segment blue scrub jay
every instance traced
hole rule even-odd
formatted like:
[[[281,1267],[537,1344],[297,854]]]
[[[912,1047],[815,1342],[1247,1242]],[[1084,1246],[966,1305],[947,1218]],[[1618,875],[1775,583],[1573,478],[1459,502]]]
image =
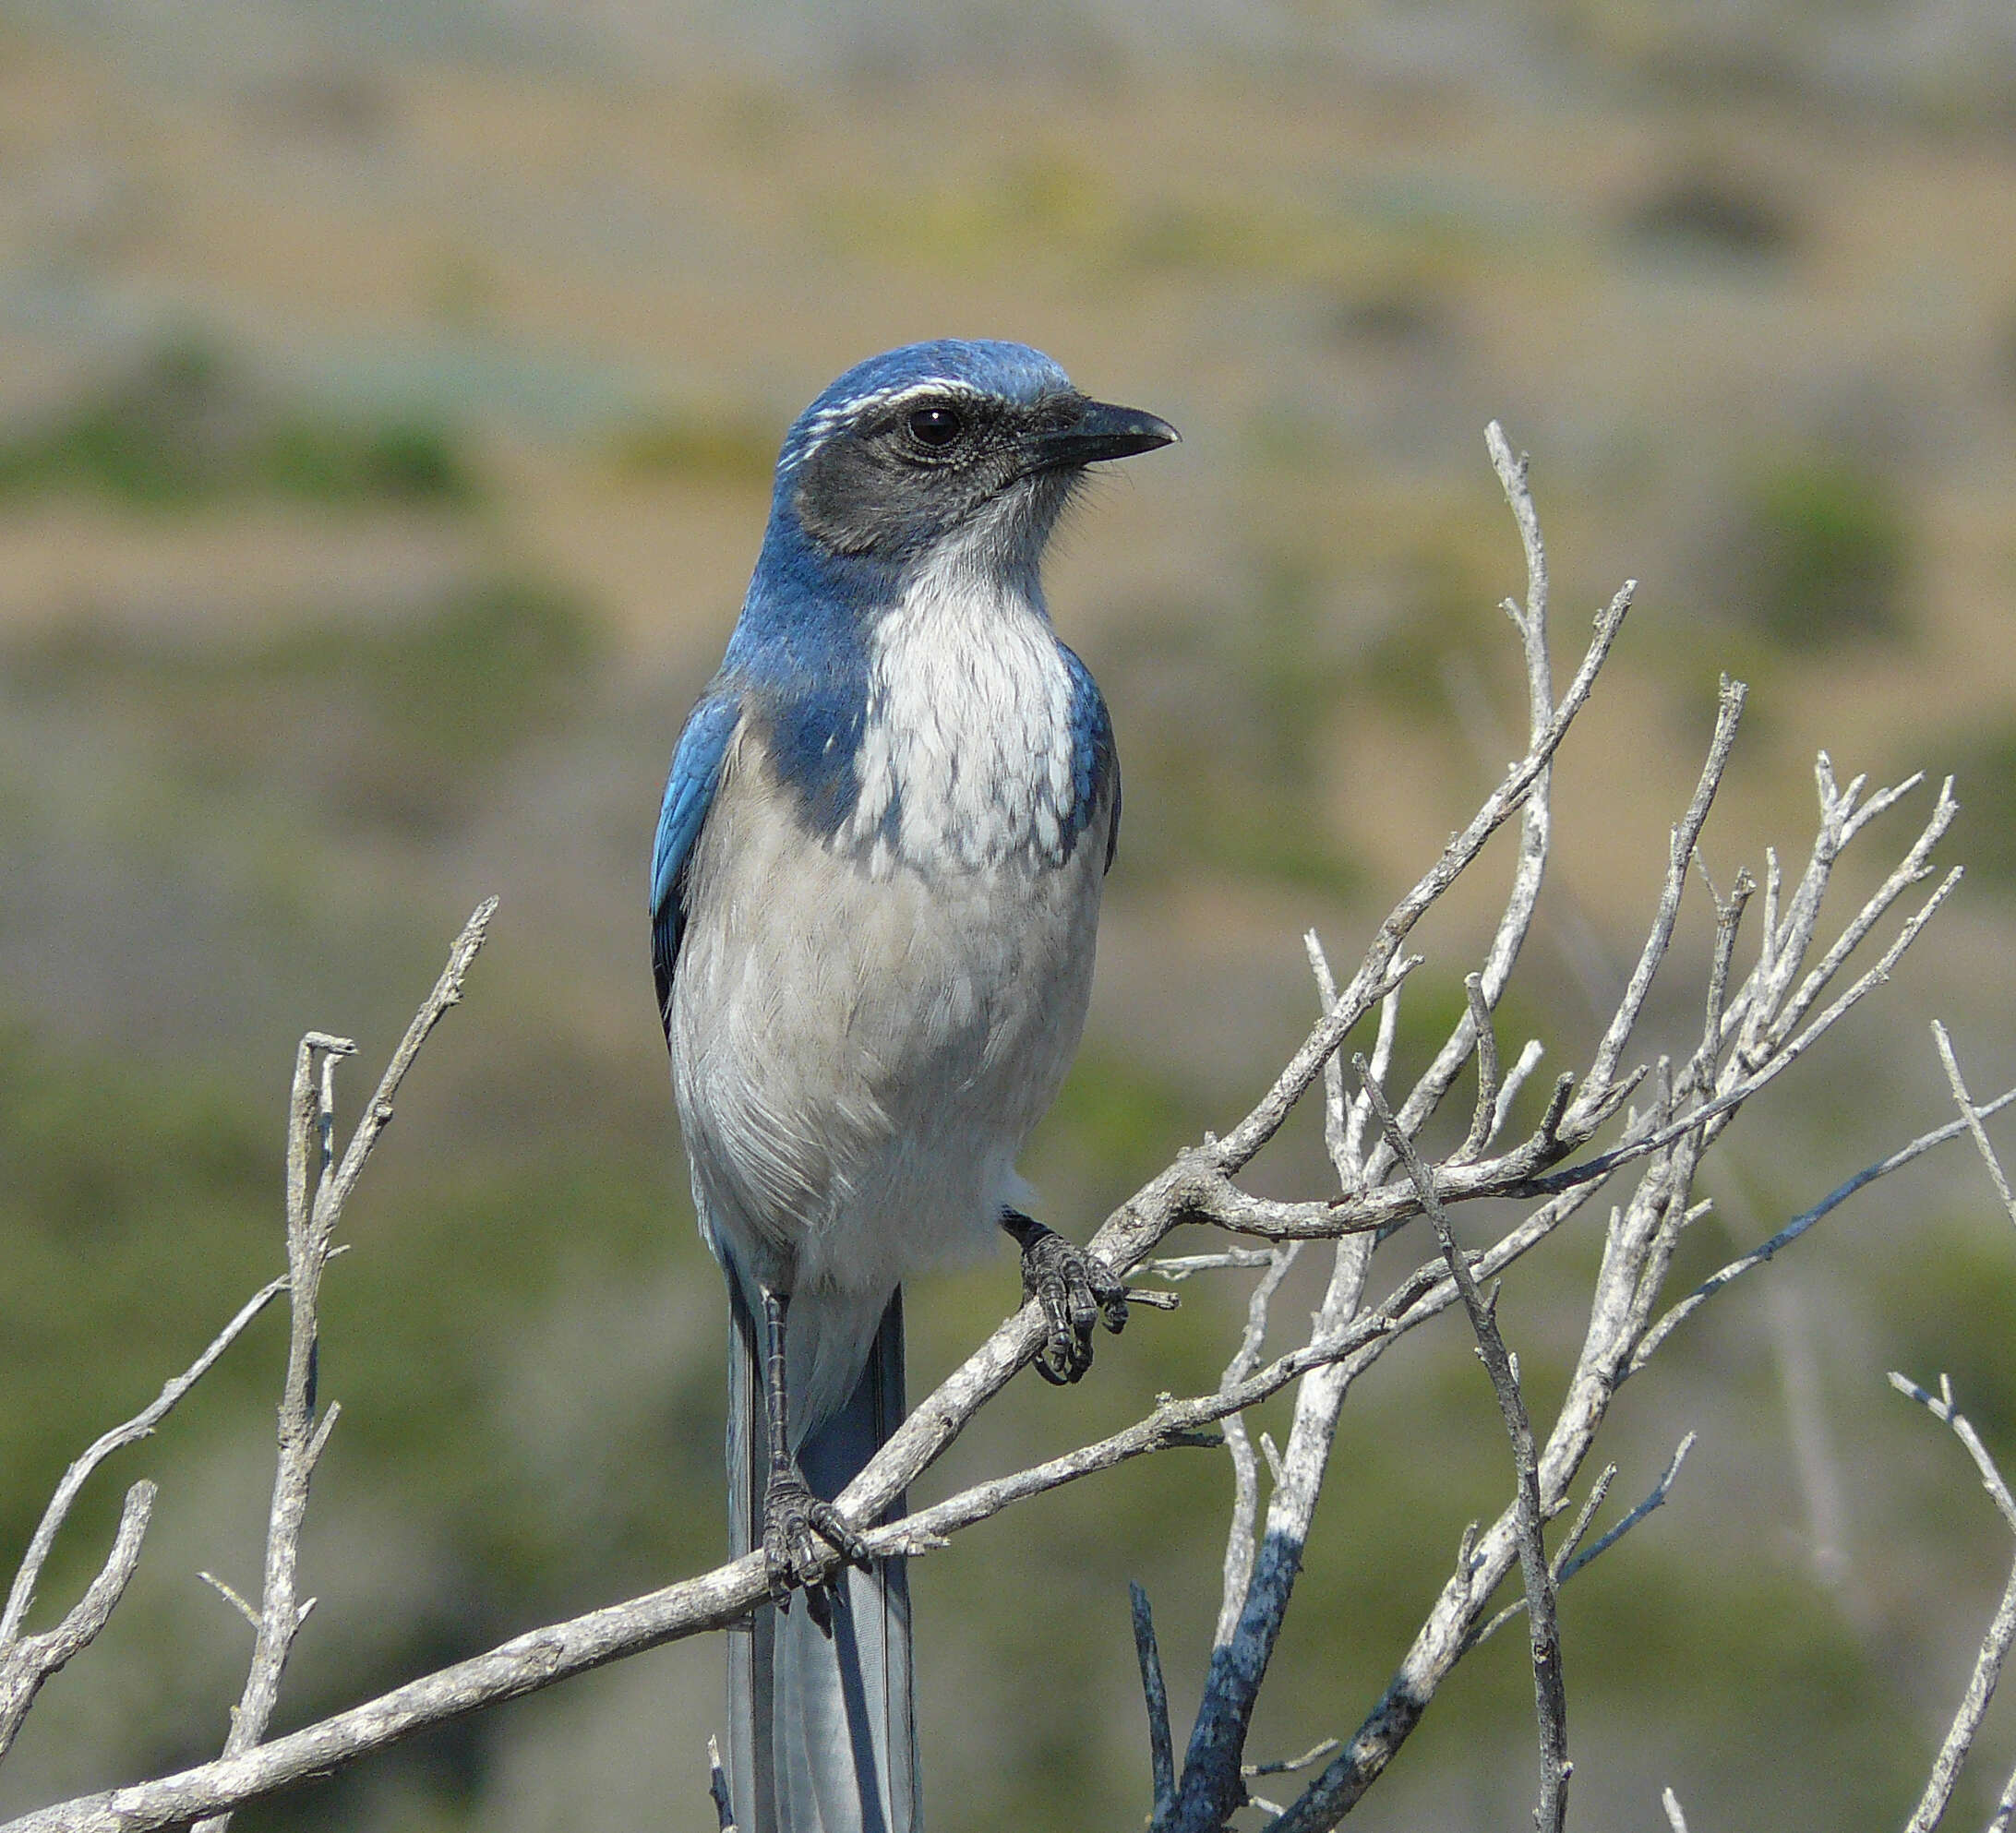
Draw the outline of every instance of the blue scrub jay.
[[[900,1283],[1006,1228],[1022,1245],[1025,1286],[1050,1320],[1038,1368],[1051,1381],[1076,1380],[1089,1364],[1093,1322],[1122,1327],[1126,1298],[1104,1265],[1024,1215],[1014,1157],[1062,1084],[1087,1007],[1101,882],[1119,829],[1120,781],[1108,711],[1086,668],[1054,635],[1038,578],[1044,544],[1089,464],[1156,449],[1177,434],[1154,415],[1086,399],[1050,359],[1018,343],[942,341],[887,352],[842,376],[803,413],[784,441],[762,554],[723,663],[680,733],[656,833],[652,884],[654,967],[701,1228],[726,1276],[732,1319],[728,1457],[733,1551],[763,1550],[774,1599],[730,1645],[730,1781],[745,1833],[909,1833],[917,1818],[907,1605],[901,1561],[866,1561],[859,1536],[830,1503],[904,1416]],[[789,1591],[816,1579],[834,1554],[848,1563],[793,1614]]]

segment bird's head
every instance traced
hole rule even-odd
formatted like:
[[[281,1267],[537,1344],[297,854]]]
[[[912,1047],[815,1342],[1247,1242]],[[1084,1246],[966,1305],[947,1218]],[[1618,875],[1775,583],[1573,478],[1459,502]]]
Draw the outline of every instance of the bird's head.
[[[1089,464],[1155,449],[1177,439],[1175,429],[1151,413],[1094,401],[1078,392],[1057,363],[1027,346],[1006,341],[946,340],[905,346],[869,360],[836,379],[792,425],[779,461],[774,514],[818,549],[899,569],[954,547],[989,570],[1033,567],[1056,519]]]

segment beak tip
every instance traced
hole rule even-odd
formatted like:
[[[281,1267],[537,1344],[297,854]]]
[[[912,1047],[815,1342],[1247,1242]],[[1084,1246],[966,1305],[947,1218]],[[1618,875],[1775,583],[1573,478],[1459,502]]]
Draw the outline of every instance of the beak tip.
[[[1037,469],[1077,468],[1134,456],[1180,442],[1178,430],[1159,416],[1139,410],[1081,398],[1069,423],[1038,434],[1032,443]]]

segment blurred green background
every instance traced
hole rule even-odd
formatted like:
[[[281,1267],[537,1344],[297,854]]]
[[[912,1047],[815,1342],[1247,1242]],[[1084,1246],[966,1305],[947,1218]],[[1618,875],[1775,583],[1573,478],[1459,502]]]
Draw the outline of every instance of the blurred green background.
[[[1676,1279],[1696,1276],[1943,1112],[1925,1017],[1950,1019],[1979,1093],[2015,1076],[2016,27],[2000,1],[1752,0],[1752,4],[803,4],[0,0],[0,1563],[10,1564],[68,1457],[145,1400],[279,1264],[282,1108],[294,1039],[313,1025],[360,1038],[345,1120],[479,896],[502,894],[492,946],[412,1079],[328,1283],[322,1388],[344,1406],[309,1516],[305,1586],[318,1596],[282,1707],[292,1724],[536,1623],[698,1570],[720,1550],[721,1298],[693,1231],[645,964],[643,862],[671,741],[739,602],[783,425],[841,367],[898,341],[949,332],[1035,341],[1094,392],[1167,413],[1186,443],[1098,485],[1053,558],[1051,604],[1112,702],[1129,790],[1086,1053],[1027,1160],[1050,1219],[1079,1234],[1184,1142],[1239,1117],[1313,1012],[1300,932],[1314,924],[1342,962],[1519,747],[1522,697],[1498,598],[1522,582],[1481,433],[1493,414],[1533,454],[1564,655],[1624,575],[1645,581],[1618,658],[1560,768],[1557,867],[1506,1029],[1568,1066],[1623,983],[1726,666],[1753,683],[1753,713],[1705,855],[1719,881],[1809,838],[1814,749],[1852,772],[1959,771],[1967,884],[1921,957],[1733,1135]],[[1674,1503],[1566,1595],[1578,1827],[1656,1829],[1669,1782],[1699,1828],[1878,1828],[1901,1820],[1961,1686],[2008,1552],[1957,1448],[1881,1380],[1949,1369],[1993,1446],[2016,1457],[2016,1250],[1974,1165],[1954,1157],[1878,1190],[1683,1333],[1614,1417],[1620,1500],[1643,1492],[1685,1428],[1703,1433]],[[1147,1790],[1124,1581],[1148,1585],[1185,1716],[1212,1618],[1228,1473],[1206,1452],[1174,1454],[1026,1506],[916,1568],[929,1809],[942,1833],[1136,1825]],[[102,1643],[49,1687],[0,1780],[0,1813],[200,1758],[222,1740],[247,1637],[197,1570],[255,1587],[283,1328],[274,1316],[90,1493],[44,1588],[46,1617],[94,1568],[126,1480],[165,1485],[143,1571]],[[1391,1671],[1472,1519],[1502,1505],[1507,1465],[1488,1390],[1453,1319],[1394,1354],[1354,1396],[1254,1755],[1349,1731]],[[240,1820],[248,1830],[705,1827],[704,1736],[720,1723],[718,1647],[688,1644],[423,1740]],[[1468,1661],[1354,1825],[1505,1829],[1530,1804],[1530,1682],[1516,1634]],[[1181,1314],[1143,1316],[1078,1391],[1019,1384],[927,1481],[928,1494],[1110,1428],[1164,1389],[1212,1383],[1244,1292],[1191,1289]],[[1510,1285],[1505,1312],[1541,1391],[1566,1368],[1598,1213]],[[1009,1256],[913,1296],[917,1378],[942,1372],[1015,1299]],[[1418,1066],[1458,994],[1507,862],[1433,925],[1402,1059]],[[1325,1187],[1306,1120],[1254,1179],[1279,1194]],[[2002,1717],[1964,1812],[1978,1821],[2016,1750]],[[1907,844],[1902,815],[1871,833],[1855,883]],[[1675,984],[1648,1042],[1685,1037],[1692,990]]]

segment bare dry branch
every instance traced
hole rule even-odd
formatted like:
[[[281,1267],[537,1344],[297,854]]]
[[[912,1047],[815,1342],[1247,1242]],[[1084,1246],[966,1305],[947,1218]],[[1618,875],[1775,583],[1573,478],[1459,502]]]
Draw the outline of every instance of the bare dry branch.
[[[1964,1119],[1931,1130],[1864,1168],[1792,1220],[1758,1248],[1719,1269],[1669,1312],[1649,1331],[1633,1357],[1631,1373],[1642,1367],[1678,1324],[1732,1281],[1765,1264],[1862,1189],[1910,1163],[1936,1146],[1960,1137],[1971,1130]],[[1976,1109],[1977,1116],[1989,1117],[2016,1102],[2016,1087]]]
[[[710,1796],[716,1811],[718,1833],[737,1833],[737,1826],[717,1739],[710,1735],[708,1742],[710,1767]]]
[[[1255,1536],[1258,1507],[1258,1474],[1254,1450],[1240,1413],[1227,1415],[1222,1429],[1234,1468],[1234,1497],[1222,1566],[1221,1603],[1213,1647],[1228,1642],[1234,1632],[1251,1579],[1256,1550]],[[1266,1269],[1249,1297],[1246,1324],[1239,1346],[1223,1374],[1220,1388],[1234,1386],[1251,1374],[1261,1358],[1271,1299],[1299,1252],[1299,1244],[1288,1243],[1271,1250]]]
[[[1270,1249],[1231,1249],[1210,1253],[1152,1259],[1143,1264],[1143,1270],[1171,1282],[1180,1282],[1200,1273],[1230,1270],[1249,1270],[1268,1266],[1275,1256]]]
[[[1402,1130],[1411,1138],[1439,1105],[1480,1040],[1480,1030],[1498,1003],[1531,926],[1552,840],[1551,770],[1541,771],[1523,806],[1519,852],[1505,909],[1488,949],[1471,1004],[1401,1106]],[[1515,458],[1497,421],[1486,426],[1487,449],[1520,534],[1528,579],[1525,605],[1507,599],[1504,605],[1520,636],[1528,686],[1530,753],[1540,749],[1554,712],[1548,638],[1548,577],[1543,541],[1529,485],[1529,461],[1523,453]],[[1391,1162],[1381,1144],[1367,1168],[1367,1179],[1375,1181]],[[1627,581],[1618,597],[1627,599],[1636,585]]]
[[[1584,1551],[1577,1551],[1614,1476],[1616,1466],[1609,1466],[1594,1486],[1580,1514],[1554,1557],[1553,1569],[1556,1590],[1603,1553],[1668,1499],[1673,1484],[1698,1435],[1691,1432],[1684,1435],[1663,1473],[1645,1498]],[[1523,1597],[1507,1605],[1473,1635],[1472,1646],[1480,1645],[1526,1609]]]
[[[283,1276],[270,1283],[248,1300],[185,1372],[166,1383],[154,1401],[135,1417],[101,1436],[65,1473],[44,1511],[15,1577],[0,1624],[0,1756],[7,1752],[42,1683],[98,1635],[137,1564],[155,1494],[153,1483],[138,1483],[128,1491],[118,1533],[103,1567],[84,1597],[53,1630],[30,1637],[22,1634],[45,1563],[85,1481],[112,1453],[148,1436],[288,1283]]]
[[[149,1833],[248,1804],[310,1776],[322,1774],[419,1731],[684,1635],[726,1627],[768,1595],[760,1555],[752,1555],[704,1576],[513,1638],[486,1653],[455,1663],[313,1725],[167,1777],[56,1803],[6,1823],[6,1833]]]
[[[1544,1517],[1531,1422],[1520,1390],[1518,1373],[1496,1324],[1494,1310],[1478,1286],[1470,1255],[1458,1241],[1446,1209],[1434,1195],[1433,1178],[1412,1143],[1401,1130],[1363,1056],[1353,1063],[1391,1148],[1403,1163],[1427,1211],[1468,1315],[1505,1421],[1513,1454],[1517,1488],[1515,1519],[1528,1611],[1541,1747],[1541,1785],[1534,1820],[1543,1833],[1557,1833],[1565,1824],[1567,1785],[1572,1770],[1567,1746],[1566,1703],[1553,1576],[1542,1539]]]
[[[1954,1432],[1976,1466],[1985,1492],[2012,1532],[2016,1532],[2016,1503],[1993,1459],[1970,1421],[1957,1410],[1949,1375],[1942,1372],[1939,1379],[1939,1393],[1936,1397],[1898,1372],[1891,1372],[1888,1378],[1891,1387],[1923,1406]]]
[[[1132,1618],[1150,1738],[1152,1796],[1151,1828],[1165,1827],[1174,1801],[1174,1764],[1167,1691],[1147,1596],[1139,1584],[1129,1581]]]
[[[1526,557],[1527,600],[1506,605],[1522,641],[1530,702],[1527,750],[1386,919],[1341,990],[1312,936],[1321,1014],[1268,1090],[1231,1132],[1189,1148],[1104,1222],[1091,1246],[1123,1276],[1183,1223],[1207,1223],[1273,1242],[1151,1263],[1171,1279],[1206,1271],[1260,1269],[1239,1341],[1214,1392],[1159,1403],[1123,1430],[863,1533],[874,1553],[919,1553],[1028,1496],[1174,1445],[1226,1444],[1235,1474],[1221,1602],[1209,1670],[1179,1776],[1147,1599],[1134,1587],[1136,1638],[1149,1712],[1156,1827],[1164,1833],[1214,1833],[1248,1797],[1250,1779],[1324,1764],[1298,1800],[1278,1813],[1274,1833],[1311,1833],[1334,1825],[1388,1763],[1458,1660],[1512,1611],[1485,1621],[1494,1594],[1523,1563],[1542,1737],[1542,1825],[1559,1827],[1568,1772],[1554,1590],[1662,1504],[1692,1441],[1687,1437],[1646,1500],[1585,1550],[1610,1477],[1599,1479],[1550,1561],[1541,1526],[1563,1511],[1615,1391],[1707,1298],[1806,1231],[1855,1190],[1965,1131],[2003,1103],[1974,1108],[1952,1068],[1962,1118],[1879,1161],[1663,1314],[1657,1308],[1680,1232],[1704,1209],[1690,1195],[1699,1159],[1742,1108],[1888,976],[1952,887],[1950,876],[1910,916],[1874,965],[1837,992],[1849,959],[1928,869],[1929,851],[1952,818],[1950,790],[1886,881],[1824,950],[1817,928],[1836,859],[1912,783],[1867,797],[1818,761],[1819,824],[1806,869],[1788,898],[1775,853],[1767,857],[1757,964],[1733,986],[1749,880],[1720,897],[1698,1044],[1686,1059],[1626,1071],[1621,1062],[1670,948],[1701,830],[1727,765],[1745,690],[1725,680],[1715,735],[1688,809],[1673,832],[1666,878],[1639,956],[1585,1076],[1561,1075],[1538,1129],[1500,1149],[1514,1097],[1542,1056],[1537,1039],[1502,1073],[1493,1017],[1532,921],[1550,845],[1550,765],[1617,636],[1631,597],[1628,582],[1602,612],[1567,691],[1554,700],[1548,655],[1546,558],[1525,472],[1494,425],[1487,437]],[[472,917],[340,1158],[335,1157],[333,1071],[346,1041],[311,1033],[297,1059],[287,1152],[290,1279],[295,1311],[254,1666],[223,1756],[174,1776],[58,1804],[9,1824],[1,1833],[131,1833],[216,1816],[420,1730],[660,1643],[727,1625],[768,1595],[762,1556],[523,1635],[301,1731],[262,1743],[287,1649],[306,1609],[294,1603],[294,1550],[309,1478],[338,1409],[315,1409],[314,1300],[334,1227],[419,1046],[460,991],[493,904]],[[1243,1749],[1350,1385],[1394,1343],[1458,1303],[1470,1312],[1515,1445],[1516,1496],[1489,1526],[1472,1528],[1391,1684],[1351,1737],[1285,1763],[1246,1765]],[[1545,1442],[1540,1443],[1482,1288],[1542,1243],[1626,1168],[1637,1180],[1614,1202],[1579,1357]],[[1516,812],[1523,819],[1506,901],[1459,1020],[1396,1114],[1384,1098],[1410,932]],[[914,1411],[838,1501],[850,1521],[874,1522],[1030,1357],[1046,1325],[1033,1304],[1013,1315]],[[1320,1078],[1338,1198],[1292,1204],[1250,1196],[1234,1180]],[[1304,1340],[1266,1360],[1270,1303],[1302,1240],[1334,1242],[1326,1291]],[[1365,1291],[1375,1242],[1422,1212],[1433,1220],[1443,1249],[1368,1307]],[[1462,1146],[1431,1167],[1413,1144],[1474,1056],[1479,1087]],[[1447,1208],[1485,1195],[1538,1200],[1512,1227],[1474,1254],[1457,1245]],[[1295,1416],[1282,1449],[1258,1435],[1274,1483],[1261,1521],[1259,1460],[1240,1413],[1293,1384]],[[1348,1099],[1338,1051],[1378,1003],[1379,1041]],[[7,1621],[18,1633],[46,1544],[10,1600]],[[713,1793],[723,1827],[734,1817],[716,1766]],[[1571,1162],[1622,1115],[1608,1146]]]
[[[1596,1051],[1584,1084],[1583,1101],[1600,1100],[1613,1081],[1619,1057],[1639,1017],[1653,979],[1670,944],[1689,864],[1728,764],[1747,691],[1743,684],[1724,677],[1722,682],[1715,729],[1695,794],[1670,843],[1668,872],[1655,918],[1626,990]]]
[[[250,1625],[256,1633],[259,1625],[259,1613],[242,1595],[227,1583],[206,1570],[199,1570],[198,1577],[217,1591]]]
[[[1963,1696],[1935,1761],[1925,1790],[1904,1833],[1930,1833],[1943,1816],[1978,1729],[1991,1700],[2012,1641],[2016,1643],[2016,1564],[2013,1568],[1981,1646]],[[1954,1408],[1950,1384],[1942,1374],[1938,1399],[1893,1371],[1889,1379],[1895,1388],[1919,1402],[1951,1429],[1968,1451],[2004,1520],[2016,1528],[2016,1506],[2000,1474],[1972,1427]],[[1962,1095],[1958,1096],[1964,1110],[1969,1105]]]
[[[1491,834],[1526,802],[1587,700],[1629,607],[1636,581],[1627,581],[1596,619],[1593,639],[1572,682],[1524,760],[1515,765],[1462,832],[1454,836],[1436,863],[1398,904],[1382,925],[1362,965],[1330,1013],[1316,1026],[1265,1097],[1238,1127],[1218,1143],[1215,1156],[1222,1170],[1236,1173],[1273,1135],[1287,1114],[1376,999],[1376,988],[1397,957],[1399,946],[1420,917],[1473,862]]]
[[[1478,1067],[1478,1092],[1470,1130],[1454,1156],[1457,1163],[1473,1159],[1489,1140],[1497,1110],[1500,1077],[1494,1029],[1484,996],[1481,974],[1468,975],[1465,985]]]
[[[78,1603],[53,1629],[16,1640],[0,1656],[0,1755],[10,1746],[41,1686],[100,1634],[136,1569],[156,1494],[156,1485],[142,1480],[127,1491],[114,1543],[99,1573]]]
[[[335,1064],[356,1050],[351,1041],[311,1032],[298,1045],[289,1127],[287,1240],[291,1338],[278,1426],[279,1445],[266,1540],[261,1599],[246,1680],[232,1716],[222,1754],[234,1757],[258,1745],[270,1723],[292,1647],[314,1603],[298,1598],[299,1541],[313,1475],[341,1411],[334,1403],[317,1420],[319,1288],[344,1204],[393,1111],[394,1097],[418,1051],[440,1018],[461,1000],[464,976],[484,941],[498,901],[493,896],[479,905],[452,945],[444,970],[402,1038],[339,1166],[332,1169]],[[194,1833],[226,1833],[229,1813],[199,1820]],[[311,1156],[318,1162],[312,1196],[307,1174]]]
[[[185,1372],[167,1382],[155,1400],[137,1416],[102,1435],[68,1468],[47,1505],[14,1581],[4,1615],[0,1615],[0,1656],[18,1639],[32,1604],[42,1569],[83,1484],[109,1455],[149,1435],[258,1315],[286,1288],[286,1278],[276,1278],[251,1297]]]
[[[1340,1745],[1337,1738],[1327,1738],[1320,1742],[1298,1756],[1242,1766],[1242,1774],[1252,1779],[1265,1775],[1291,1773],[1307,1767],[1327,1756]]]
[[[1692,1431],[1683,1436],[1661,1478],[1643,1500],[1585,1551],[1564,1559],[1558,1577],[1564,1583],[1606,1551],[1649,1515],[1665,1503],[1686,1459],[1698,1437]],[[1571,1536],[1563,1551],[1570,1553],[1579,1534]]]
[[[422,1004],[394,1052],[335,1172],[315,1193],[318,1226],[330,1226],[345,1203],[382,1131],[392,1118],[395,1096],[417,1053],[441,1018],[462,1000],[463,979],[485,939],[499,901],[493,895],[478,905],[451,947],[447,964],[433,990]],[[325,1079],[324,1113],[332,1108]]]
[[[2016,1195],[1981,1121],[1982,1110],[1974,1104],[1944,1024],[1935,1019],[1930,1027],[1956,1103],[2004,1208],[2011,1221],[2016,1221]]]

